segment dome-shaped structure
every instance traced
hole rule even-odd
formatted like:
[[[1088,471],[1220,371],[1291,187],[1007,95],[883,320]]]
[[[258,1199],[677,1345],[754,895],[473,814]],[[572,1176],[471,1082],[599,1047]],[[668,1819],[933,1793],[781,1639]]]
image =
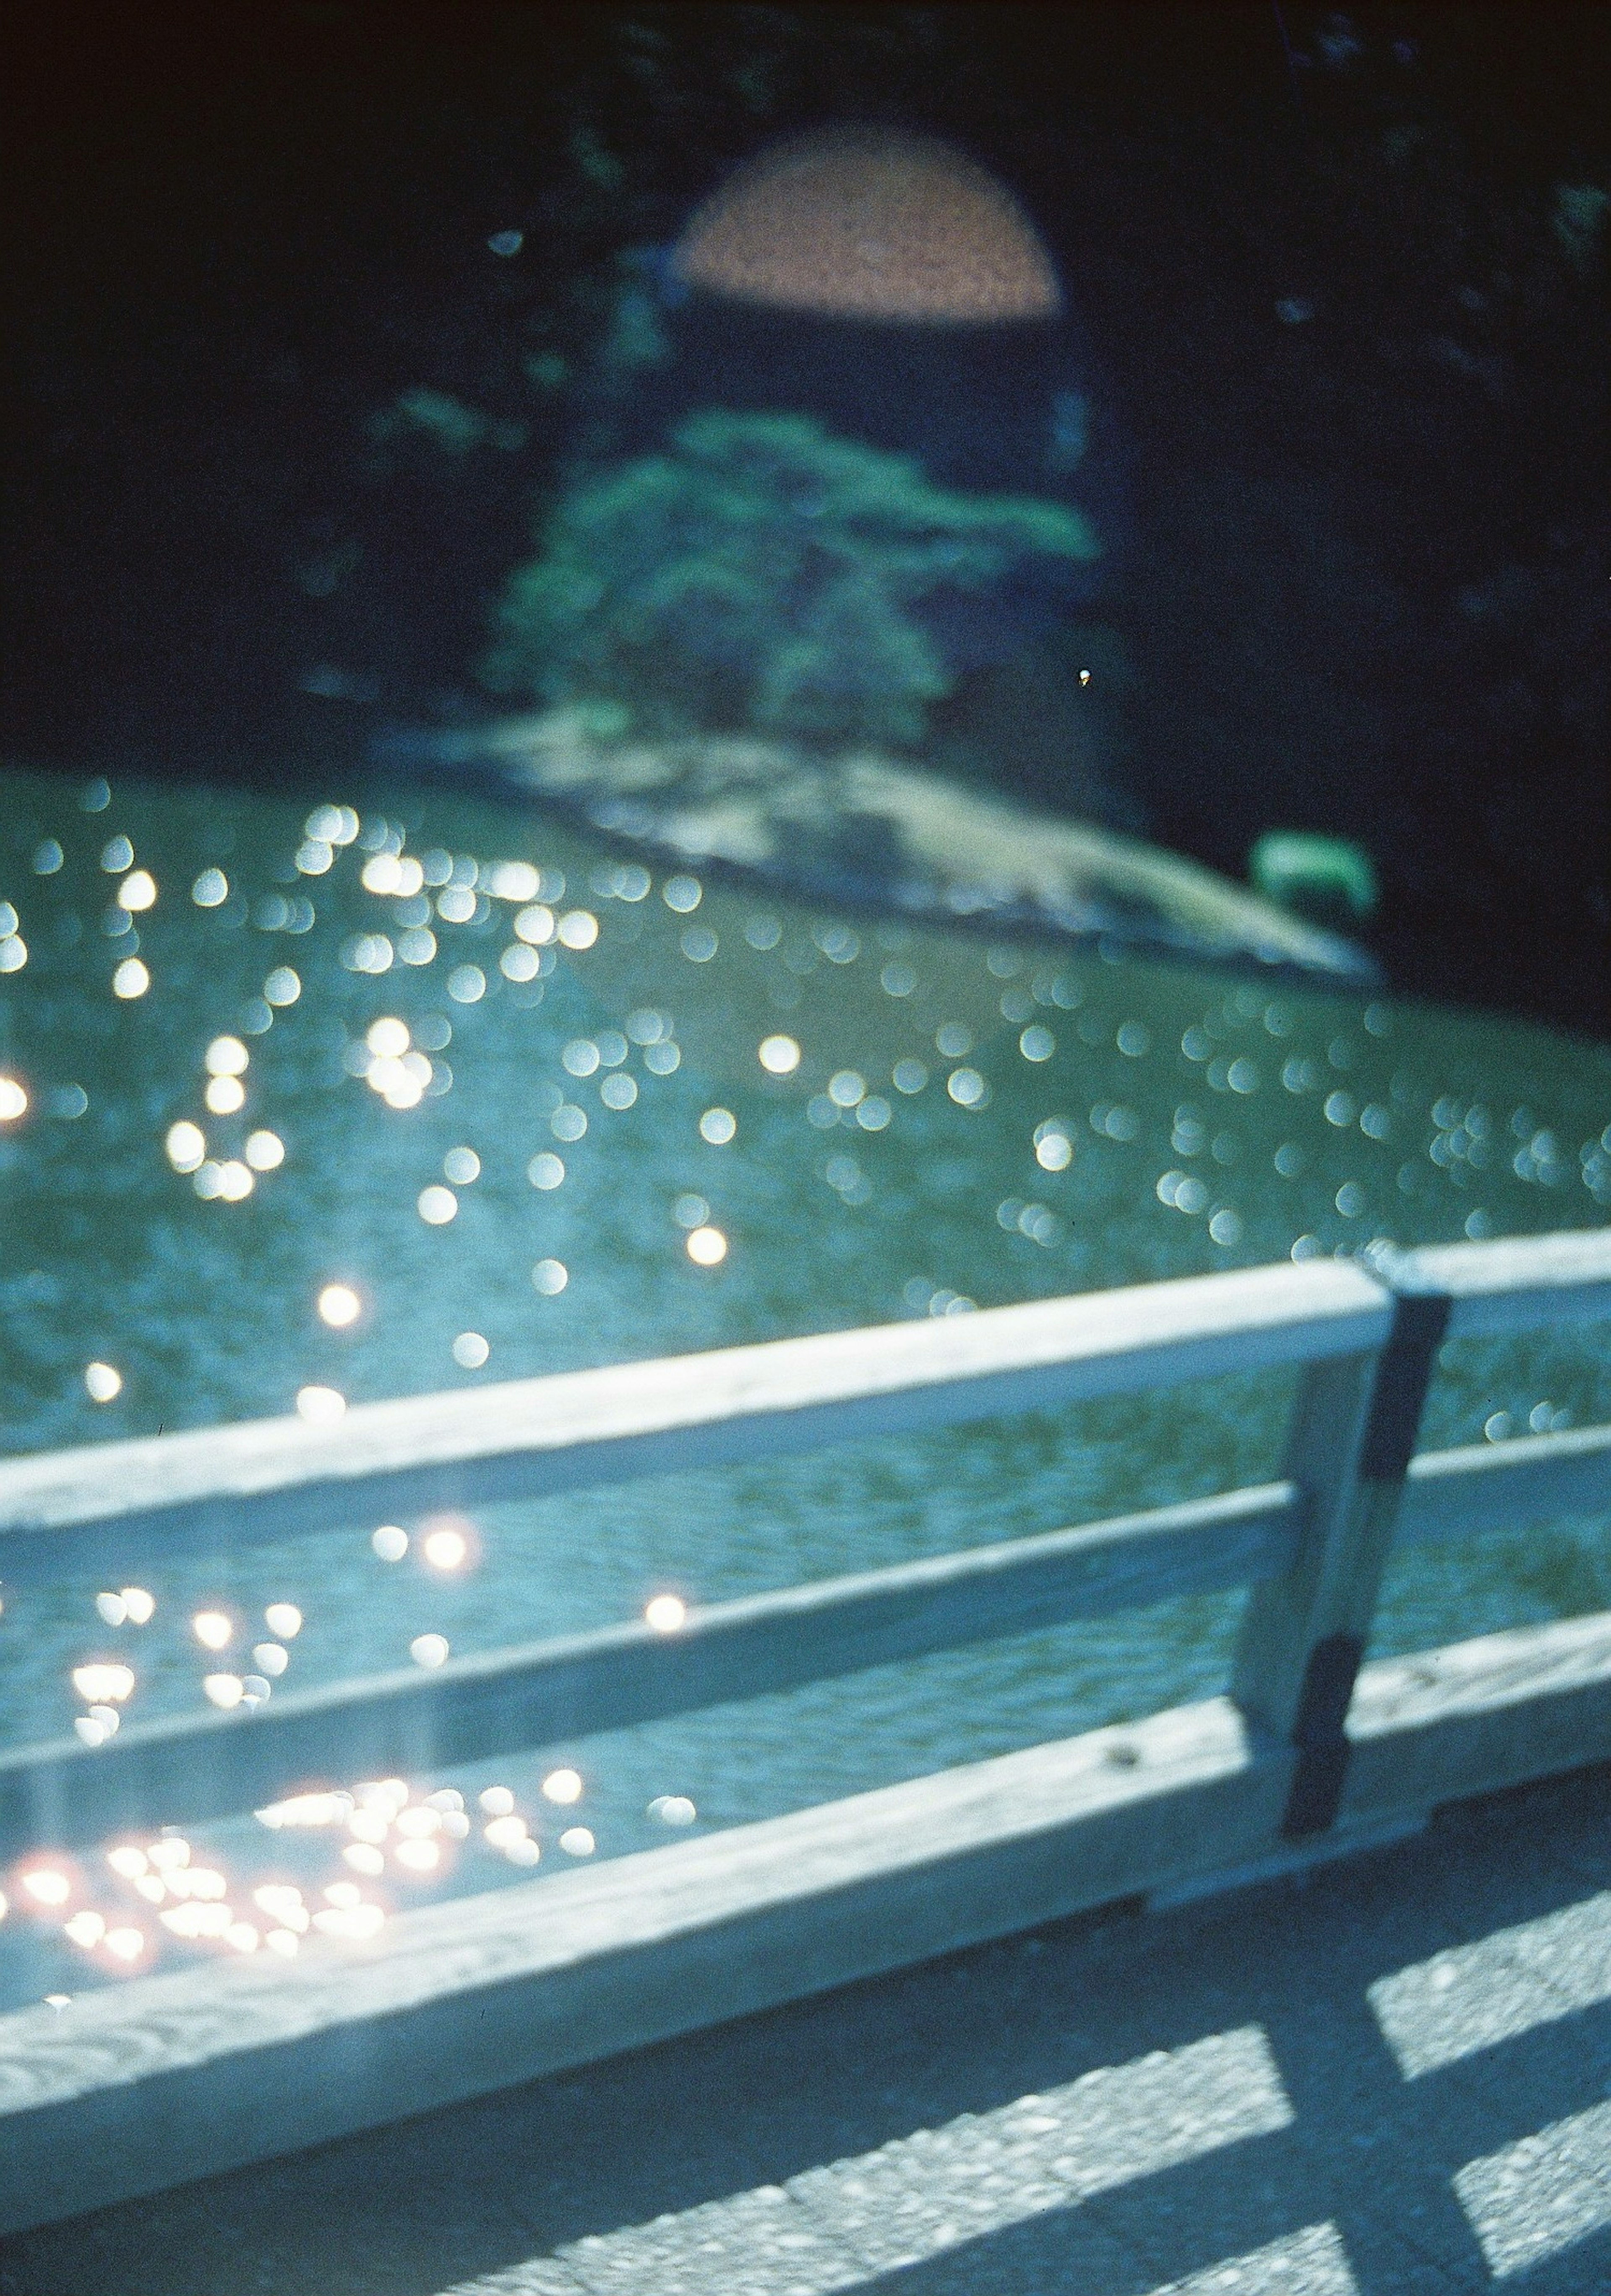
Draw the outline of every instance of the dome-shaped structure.
[[[1055,319],[1063,308],[1059,282],[1042,242],[1015,199],[990,172],[941,140],[893,131],[841,129],[789,141],[745,163],[695,212],[672,255],[673,270],[687,285],[724,298],[825,317],[935,325],[979,325]]]

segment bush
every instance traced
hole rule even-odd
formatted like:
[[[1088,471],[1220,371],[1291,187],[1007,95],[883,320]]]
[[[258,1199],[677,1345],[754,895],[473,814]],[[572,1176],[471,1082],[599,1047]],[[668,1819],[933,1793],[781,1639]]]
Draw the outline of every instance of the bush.
[[[705,412],[674,431],[670,449],[582,482],[562,500],[546,529],[542,555],[513,576],[498,610],[499,638],[483,672],[489,685],[559,702],[612,702],[646,733],[752,730],[820,742],[913,742],[923,734],[926,708],[951,692],[953,676],[916,609],[944,591],[977,592],[1035,559],[1089,561],[1099,550],[1088,523],[1072,510],[1032,499],[970,496],[933,488],[916,462],[832,436],[808,417]]]

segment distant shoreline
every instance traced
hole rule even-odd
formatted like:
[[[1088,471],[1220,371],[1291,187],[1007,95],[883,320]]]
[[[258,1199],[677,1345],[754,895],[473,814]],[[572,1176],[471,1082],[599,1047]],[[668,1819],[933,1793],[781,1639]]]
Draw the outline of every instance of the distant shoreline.
[[[1179,957],[1278,968],[1361,988],[1383,985],[1380,966],[1356,943],[1306,922],[1202,865],[1127,834],[983,792],[870,749],[830,755],[743,734],[655,741],[600,735],[579,710],[559,710],[451,733],[396,730],[372,745],[374,763],[428,769],[480,767],[508,789],[638,849],[682,863],[720,867],[799,894],[949,926],[1003,929],[1070,940],[1112,939]]]

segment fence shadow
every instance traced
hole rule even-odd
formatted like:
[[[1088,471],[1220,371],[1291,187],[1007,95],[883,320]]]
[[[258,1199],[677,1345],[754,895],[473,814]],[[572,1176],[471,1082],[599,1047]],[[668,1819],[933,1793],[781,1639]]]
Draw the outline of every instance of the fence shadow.
[[[1240,2296],[1265,2286],[1317,2296],[1380,2296],[1497,2285],[1560,2296],[1611,2277],[1611,2205],[1604,2168],[1611,2123],[1611,1834],[1604,1822],[1611,1771],[1599,1768],[1441,1813],[1420,1839],[1292,1881],[1148,1915],[1089,1916],[513,2091],[12,2239],[0,2248],[2,2296],[440,2296],[449,2289],[557,2296],[631,2288],[634,2296],[820,2296],[851,2286],[884,2296],[1138,2296],[1241,2264]],[[1434,1975],[1386,2012],[1382,1981],[1426,1964]]]

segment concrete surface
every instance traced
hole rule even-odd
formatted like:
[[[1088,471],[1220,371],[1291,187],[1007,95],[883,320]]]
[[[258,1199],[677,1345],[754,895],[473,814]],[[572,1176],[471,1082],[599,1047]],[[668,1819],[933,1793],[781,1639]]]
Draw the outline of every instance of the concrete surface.
[[[1422,1837],[1311,1874],[1151,1914],[1119,1907],[464,2106],[13,2239],[0,2252],[6,2296],[806,2296],[854,2289],[896,2296],[1422,2296],[1499,2288],[1526,2296],[1593,2296],[1611,2284],[1611,1774],[1603,1768],[1443,1813]]]

